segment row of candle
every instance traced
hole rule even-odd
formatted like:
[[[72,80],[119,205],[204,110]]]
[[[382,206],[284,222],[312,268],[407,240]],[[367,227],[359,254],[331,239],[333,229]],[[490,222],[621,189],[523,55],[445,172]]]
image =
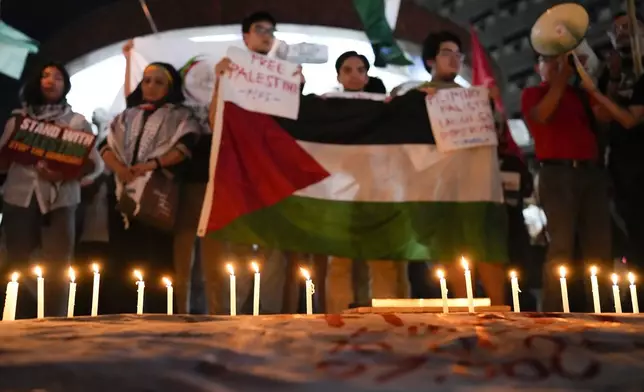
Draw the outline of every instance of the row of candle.
[[[11,281],[8,282],[2,321],[8,321],[15,320],[19,285],[18,280],[19,274],[15,271],[11,277]],[[37,318],[40,319],[44,318],[44,308],[45,304],[44,291],[44,279],[42,269],[37,265],[33,270],[37,278]],[[71,266],[68,271],[70,281],[67,312],[67,317],[72,318],[74,314],[76,294],[76,272]],[[92,267],[94,274],[91,312],[91,316],[97,316],[100,285],[100,279],[99,266],[93,263]],[[138,296],[137,301],[137,314],[143,314],[143,309],[144,291],[145,285],[142,274],[139,270],[135,270],[134,275],[137,279]],[[167,288],[167,314],[173,314],[173,289],[171,280],[165,276],[162,280]]]
[[[3,321],[15,319],[19,284],[18,280],[19,274],[14,272],[7,287],[3,317]],[[44,318],[44,281],[42,269],[38,266],[34,268],[34,272],[37,277],[37,318]],[[260,289],[260,277],[259,266],[256,262],[252,262],[251,267],[254,271],[253,315],[259,315]],[[132,273],[137,280],[137,305],[136,310],[137,314],[143,314],[145,284],[141,270],[136,270]],[[76,273],[71,266],[69,272],[70,284],[67,317],[74,317],[76,290]],[[99,265],[93,264],[94,277],[91,316],[98,316],[98,301],[100,282]],[[226,267],[230,275],[230,315],[236,315],[236,278],[233,264],[228,263]],[[312,296],[314,292],[314,286],[308,270],[301,268],[301,272],[306,280],[306,308],[307,314],[312,314]],[[161,280],[167,286],[167,314],[173,315],[173,287],[170,278],[165,277]]]
[[[461,263],[465,271],[466,291],[468,307],[468,312],[474,312],[474,302],[472,280],[468,262],[464,257],[461,257]],[[601,309],[597,276],[598,270],[596,266],[590,267],[591,277],[591,288],[595,313],[601,313]],[[566,276],[566,267],[562,266],[559,269],[563,310],[565,314],[570,312],[568,296]],[[520,312],[518,277],[516,271],[511,271],[510,274],[513,308],[514,312]],[[619,279],[618,274],[612,273],[611,278],[613,284],[612,289],[616,313],[622,313],[621,298],[618,285]],[[449,312],[447,297],[447,288],[445,274],[443,270],[439,269],[437,273],[440,283],[443,310],[444,314]],[[639,308],[637,294],[637,290],[635,284],[635,275],[630,271],[627,276],[630,283],[630,291],[633,313],[639,313]]]

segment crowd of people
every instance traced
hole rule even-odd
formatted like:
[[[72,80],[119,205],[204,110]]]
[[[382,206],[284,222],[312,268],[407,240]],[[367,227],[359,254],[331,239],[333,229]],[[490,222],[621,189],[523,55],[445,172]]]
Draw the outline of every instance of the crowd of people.
[[[32,166],[0,159],[0,168],[7,173],[3,189],[2,241],[6,251],[0,266],[0,271],[27,270],[37,261],[48,272],[46,316],[64,316],[68,280],[64,279],[67,266],[99,262],[103,265],[100,313],[133,313],[136,288],[131,273],[136,267],[150,274],[145,279],[160,282],[161,276],[173,276],[177,313],[190,313],[192,275],[197,263],[204,283],[206,311],[212,314],[228,314],[228,277],[224,263],[244,263],[255,260],[261,265],[261,314],[296,313],[299,307],[298,266],[310,264],[316,284],[316,311],[337,313],[350,306],[368,305],[371,298],[438,297],[431,264],[440,264],[453,276],[461,275],[458,261],[430,260],[424,263],[395,260],[352,260],[326,255],[300,254],[278,249],[263,249],[253,245],[228,243],[211,237],[197,238],[197,228],[208,181],[212,123],[217,103],[215,86],[208,116],[203,119],[185,103],[181,75],[170,63],[149,63],[138,86],[131,89],[129,59],[133,44],[123,47],[126,58],[126,109],[111,120],[105,113],[95,112],[97,143],[77,179],[68,180],[42,162]],[[567,56],[539,57],[536,69],[544,82],[524,90],[521,103],[523,114],[533,138],[540,167],[537,196],[548,218],[549,249],[543,268],[543,285],[543,311],[561,311],[557,269],[560,264],[573,265],[576,260],[611,272],[614,253],[611,246],[611,202],[624,220],[629,239],[626,257],[637,265],[644,261],[641,240],[644,229],[644,213],[638,199],[638,180],[644,173],[644,136],[639,129],[644,111],[644,80],[634,80],[629,45],[623,37],[628,34],[628,18],[619,14],[615,19],[613,35],[616,51],[598,84],[580,83]],[[530,240],[523,216],[524,199],[534,194],[533,177],[511,136],[506,120],[497,112],[500,171],[518,174],[519,183],[505,188],[510,265],[523,271],[538,271],[542,267],[529,255]],[[14,113],[93,133],[92,126],[66,103],[66,96],[71,89],[70,78],[62,64],[46,63],[19,93],[23,106]],[[129,216],[129,196],[139,182],[160,171],[180,180],[179,211],[172,231],[153,227]],[[429,34],[423,45],[422,58],[432,80],[417,87],[431,96],[443,88],[454,88],[465,57],[459,37],[447,31]],[[381,80],[369,76],[370,63],[364,55],[349,50],[336,60],[337,80],[345,92],[388,93]],[[243,41],[249,51],[267,55],[273,45],[277,21],[267,12],[257,12],[242,20]],[[478,262],[474,269],[482,290],[495,306],[507,303],[508,263]],[[238,313],[251,313],[251,271],[239,270],[237,283]],[[146,290],[146,312],[165,312],[165,292],[161,285]],[[451,279],[450,296],[466,297],[465,280]],[[215,66],[216,79],[228,72],[232,64],[226,57]],[[15,126],[13,117],[6,125],[0,144],[5,145]],[[34,317],[33,307],[21,306],[17,317]],[[26,290],[35,293],[35,280],[24,275]],[[79,294],[79,314],[88,313],[89,307]],[[498,89],[491,88],[490,99],[498,98]],[[579,281],[587,275],[577,268]],[[604,150],[610,148],[606,165]]]

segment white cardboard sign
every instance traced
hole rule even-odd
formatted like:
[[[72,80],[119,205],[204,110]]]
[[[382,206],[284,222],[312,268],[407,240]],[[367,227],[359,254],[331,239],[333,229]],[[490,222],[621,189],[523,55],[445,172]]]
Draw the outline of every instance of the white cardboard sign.
[[[229,47],[227,57],[232,61],[232,70],[221,78],[223,99],[234,103],[247,110],[292,119],[297,119],[300,101],[300,89],[301,81],[296,64],[244,50],[236,47]]]
[[[438,150],[442,152],[485,146],[496,146],[498,142],[493,115],[489,100],[488,88],[483,87],[474,87],[470,88],[454,88],[438,90],[433,96],[427,96],[426,103],[430,122]]]

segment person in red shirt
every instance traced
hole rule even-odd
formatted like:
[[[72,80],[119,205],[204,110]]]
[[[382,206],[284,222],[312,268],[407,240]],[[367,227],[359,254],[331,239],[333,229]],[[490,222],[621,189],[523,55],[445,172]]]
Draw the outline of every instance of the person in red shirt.
[[[577,239],[585,267],[574,272],[578,276],[586,276],[589,266],[594,265],[606,272],[610,271],[611,253],[611,223],[608,193],[608,176],[604,168],[603,159],[596,127],[598,116],[594,113],[593,102],[585,91],[568,83],[575,75],[567,55],[553,58],[540,57],[536,68],[543,81],[540,85],[524,89],[521,99],[521,109],[535,144],[535,151],[541,167],[539,175],[538,196],[547,218],[547,228],[550,239],[549,247],[543,273],[543,311],[562,311],[562,304],[559,280],[559,268],[562,264],[570,269],[572,265]],[[608,304],[602,307],[604,311],[611,309]],[[592,305],[592,295],[586,294],[587,299],[591,299]]]

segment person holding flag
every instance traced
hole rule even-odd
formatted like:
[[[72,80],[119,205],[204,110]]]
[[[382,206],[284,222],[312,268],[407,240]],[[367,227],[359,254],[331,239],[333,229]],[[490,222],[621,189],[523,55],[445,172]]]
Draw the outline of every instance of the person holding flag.
[[[419,86],[418,89],[432,96],[440,89],[463,88],[455,80],[459,73],[465,57],[461,50],[462,42],[458,36],[448,31],[441,31],[436,33],[430,33],[423,43],[422,58],[426,69],[432,76],[432,80]],[[499,305],[505,303],[505,267],[503,262],[476,262],[477,272],[488,297],[493,305]],[[454,295],[458,298],[466,297],[466,286],[464,280],[454,279],[450,281]],[[457,276],[462,273],[462,268],[458,263],[454,262],[445,266],[448,276]],[[499,101],[499,88],[493,85],[490,89],[490,98],[495,101]],[[497,129],[503,129],[500,125],[497,112]]]

